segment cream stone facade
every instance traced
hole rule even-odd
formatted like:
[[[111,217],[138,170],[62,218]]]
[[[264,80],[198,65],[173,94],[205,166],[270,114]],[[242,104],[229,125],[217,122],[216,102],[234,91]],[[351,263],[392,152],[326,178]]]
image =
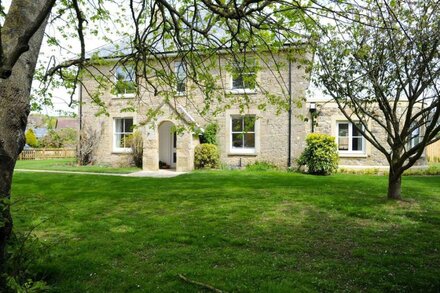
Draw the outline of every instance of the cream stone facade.
[[[95,147],[95,157],[97,164],[128,165],[132,160],[129,147],[121,144],[121,139],[133,131],[133,127],[141,133],[143,141],[143,169],[154,171],[165,165],[178,171],[188,171],[194,169],[194,149],[199,143],[199,134],[208,123],[216,123],[219,128],[217,135],[218,146],[222,164],[234,167],[242,167],[248,164],[259,161],[269,162],[285,169],[290,163],[294,166],[305,146],[305,137],[311,130],[311,115],[309,111],[310,103],[305,102],[306,91],[309,85],[308,77],[304,66],[294,63],[290,66],[290,76],[287,56],[281,52],[262,62],[260,68],[256,73],[256,79],[258,86],[254,89],[234,89],[233,76],[225,70],[230,61],[227,56],[219,55],[217,61],[219,66],[212,69],[211,73],[217,82],[221,98],[210,101],[212,108],[222,108],[222,111],[209,111],[202,116],[201,111],[206,105],[205,94],[190,80],[186,80],[185,92],[177,92],[171,87],[166,95],[157,95],[141,80],[142,85],[137,95],[130,93],[123,95],[113,94],[111,87],[101,89],[94,78],[84,78],[82,92],[82,129],[90,128],[99,131],[99,138]],[[388,166],[384,156],[366,141],[347,136],[346,140],[348,149],[340,152],[340,166],[345,167],[375,168]],[[334,103],[317,100],[319,114],[316,120],[315,132],[331,134],[338,140],[338,127],[350,127]],[[268,103],[268,95],[275,96],[285,103],[289,100],[289,83],[291,90],[292,112],[290,116],[291,130],[289,144],[289,114],[287,109]],[[115,61],[105,64],[91,70],[93,75],[106,75],[110,80],[114,78]],[[254,126],[250,131],[238,130],[244,133],[237,133],[237,129],[245,127],[246,117],[256,118]],[[372,129],[385,141],[386,136],[372,125]],[[284,65],[274,74],[275,63]],[[242,100],[248,101],[245,108],[238,106]],[[179,64],[180,60],[168,60],[170,64]],[[424,164],[424,160],[420,160],[419,164]],[[94,95],[98,90],[100,95]],[[177,133],[172,132],[177,129]]]
[[[375,168],[380,169],[387,169],[389,165],[385,157],[380,151],[375,148],[364,138],[360,138],[359,148],[360,150],[349,149],[345,151],[339,150],[339,168],[356,169],[371,169]],[[312,102],[316,108],[316,116],[314,119],[314,131],[318,133],[324,133],[334,136],[340,148],[340,132],[339,125],[345,126],[351,124],[338,108],[337,104],[327,99],[309,99],[308,104],[309,109]],[[380,141],[383,146],[387,146],[387,134],[385,130],[373,122],[370,122],[368,126],[374,136]],[[427,163],[425,155],[422,158],[418,160],[413,168],[426,167]],[[311,121],[308,125],[309,132],[311,132]],[[401,111],[405,107],[404,102],[401,106]],[[349,134],[349,139],[353,140],[353,138]]]
[[[237,90],[233,88],[233,76],[225,70],[229,61],[227,56],[218,56],[219,67],[212,70],[212,74],[217,80],[218,85],[224,93],[223,101],[213,101],[211,107],[224,108],[225,110],[203,116],[199,113],[205,102],[203,93],[188,80],[185,93],[175,93],[172,97],[157,95],[146,89],[141,89],[138,97],[133,94],[119,95],[113,94],[111,88],[100,89],[98,102],[93,93],[98,91],[98,83],[92,78],[83,79],[82,98],[82,128],[98,129],[100,138],[95,147],[96,162],[100,164],[119,165],[128,165],[131,160],[130,150],[123,146],[117,146],[118,140],[126,134],[125,124],[133,124],[143,137],[143,170],[159,170],[159,162],[163,162],[180,172],[194,169],[194,149],[199,143],[199,134],[189,128],[191,125],[201,129],[208,123],[216,123],[219,128],[217,136],[221,162],[232,167],[240,167],[256,161],[266,161],[281,167],[287,167],[289,157],[292,164],[303,150],[306,133],[306,125],[303,120],[308,110],[304,107],[296,107],[304,98],[308,83],[307,74],[303,66],[292,64],[290,81],[292,101],[291,130],[291,152],[289,156],[288,112],[285,108],[280,111],[280,107],[266,102],[268,93],[281,99],[286,104],[288,100],[289,74],[288,60],[284,53],[280,53],[275,60],[265,60],[259,64],[264,64],[256,74],[258,87],[254,89],[241,89]],[[236,148],[237,142],[233,141],[233,136],[232,123],[236,123],[244,117],[255,117],[255,126],[249,147]],[[110,80],[114,75],[114,65],[110,62],[95,69],[90,69],[94,75],[106,75]],[[286,64],[274,75],[275,62]],[[166,132],[164,129],[185,129],[175,134]],[[250,100],[245,108],[240,108],[239,103],[245,99]],[[146,113],[156,113],[151,119]],[[257,106],[264,103],[266,107]],[[124,130],[118,132],[116,128]],[[102,112],[101,116],[96,114]]]

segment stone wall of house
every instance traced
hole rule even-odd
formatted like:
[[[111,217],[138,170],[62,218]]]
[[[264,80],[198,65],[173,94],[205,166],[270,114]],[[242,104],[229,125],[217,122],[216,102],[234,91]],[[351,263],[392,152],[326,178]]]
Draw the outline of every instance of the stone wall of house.
[[[315,132],[329,134],[337,138],[337,122],[348,121],[339,110],[336,103],[321,101],[323,102],[316,102],[317,110],[317,114]],[[372,168],[384,168],[389,166],[389,165],[384,155],[367,141],[366,142],[366,147],[365,154],[355,155],[348,154],[346,155],[340,155],[340,167],[355,168],[353,167]],[[385,146],[387,145],[386,138],[387,140],[387,134],[385,130],[373,122],[371,122],[369,128],[376,138]],[[427,163],[425,157],[420,158],[414,166],[425,166]],[[311,131],[311,118],[309,113],[308,115],[310,119],[307,128],[309,133]]]
[[[232,166],[243,166],[256,161],[265,161],[286,168],[288,159],[288,109],[269,104],[266,92],[274,99],[278,99],[287,105],[288,97],[288,63],[285,55],[281,53],[274,57],[276,62],[269,57],[261,63],[263,68],[257,73],[257,81],[261,88],[255,92],[245,95],[230,91],[232,79],[230,74],[224,70],[229,61],[225,56],[218,56],[220,66],[212,69],[212,75],[217,78],[218,86],[227,89],[218,91],[217,97],[207,103],[202,90],[189,80],[186,95],[167,96],[166,103],[164,96],[155,96],[152,89],[145,85],[141,89],[140,98],[119,97],[111,93],[111,84],[106,88],[98,88],[97,82],[92,78],[84,79],[83,98],[83,128],[91,128],[100,132],[100,139],[96,146],[96,162],[100,164],[119,165],[128,165],[131,161],[130,153],[113,151],[114,130],[114,118],[133,117],[134,123],[138,125],[144,140],[144,170],[158,170],[158,127],[162,121],[171,121],[178,127],[187,128],[177,139],[177,170],[184,171],[193,169],[194,149],[198,142],[198,138],[189,126],[192,118],[199,127],[204,127],[207,123],[216,122],[220,128],[218,135],[219,147],[222,163]],[[294,63],[292,67],[292,141],[291,156],[293,163],[303,150],[307,127],[303,119],[307,112],[304,101],[306,91],[308,84],[304,67]],[[252,154],[232,154],[230,146],[231,134],[230,116],[242,114],[257,115],[256,140],[256,152]],[[115,64],[99,66],[99,71],[91,69],[97,75],[104,73],[111,81],[114,77],[111,71]],[[200,111],[208,103],[211,109],[201,116]],[[158,114],[152,119],[145,114],[155,110]],[[275,62],[279,64],[284,63],[279,72],[275,73]],[[247,99],[248,106],[241,107],[237,104]],[[90,98],[99,90],[99,100]],[[182,107],[191,117],[182,114]]]

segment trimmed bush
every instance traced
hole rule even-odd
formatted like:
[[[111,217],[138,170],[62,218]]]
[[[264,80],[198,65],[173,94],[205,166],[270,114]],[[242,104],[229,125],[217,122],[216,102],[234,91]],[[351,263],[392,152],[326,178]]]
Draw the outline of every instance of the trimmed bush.
[[[329,175],[337,171],[339,158],[337,149],[337,145],[334,137],[324,134],[312,133],[307,136],[306,141],[306,147],[298,160],[299,166],[307,166],[308,173],[318,175]]]
[[[37,138],[33,129],[28,129],[25,134],[26,142],[29,146],[35,148],[39,146],[39,144]]]
[[[199,169],[204,168],[217,168],[219,165],[219,155],[218,150],[216,145],[210,144],[201,144],[195,147],[195,158],[194,162],[195,164],[195,168]]]

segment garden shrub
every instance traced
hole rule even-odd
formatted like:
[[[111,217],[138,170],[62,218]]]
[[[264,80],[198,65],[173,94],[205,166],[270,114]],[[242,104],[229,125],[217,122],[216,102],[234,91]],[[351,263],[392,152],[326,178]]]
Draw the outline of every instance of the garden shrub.
[[[337,149],[337,145],[334,137],[324,134],[312,133],[307,136],[306,141],[306,147],[298,160],[299,166],[307,166],[308,173],[318,175],[329,175],[333,173],[337,170],[339,158]]]
[[[137,130],[132,134],[128,136],[127,141],[132,151],[132,155],[133,161],[136,167],[142,168],[143,154],[143,140],[141,132]]]
[[[96,147],[99,143],[103,128],[102,124],[97,127],[93,127],[89,126],[82,129],[81,134],[81,142],[77,150],[77,159],[80,165],[87,165],[95,163],[95,157]]]
[[[212,144],[199,144],[195,149],[195,158],[194,162],[195,164],[195,168],[199,169],[204,168],[217,168],[219,165],[219,155],[218,150],[216,145]]]
[[[212,144],[217,145],[217,134],[219,127],[216,123],[211,123],[207,125],[206,126],[203,133],[201,134],[200,138],[200,142],[203,144]]]
[[[5,279],[6,288],[0,289],[1,292],[47,292],[49,287],[42,277],[47,274],[40,269],[47,263],[49,256],[47,246],[42,243],[38,238],[31,233],[21,233],[13,232],[7,244],[7,250],[5,267],[5,271],[1,278]]]
[[[26,142],[29,146],[34,148],[38,147],[39,144],[37,138],[33,129],[28,129],[25,134]]]
[[[246,170],[251,171],[271,171],[278,170],[278,167],[268,162],[261,161],[256,161],[256,162],[252,164],[248,164],[246,167]]]

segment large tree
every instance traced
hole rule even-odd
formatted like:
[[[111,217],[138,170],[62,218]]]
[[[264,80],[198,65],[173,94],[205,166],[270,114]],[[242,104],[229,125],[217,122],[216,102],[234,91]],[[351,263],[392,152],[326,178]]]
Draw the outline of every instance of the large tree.
[[[204,64],[216,64],[205,61],[219,52],[230,54],[232,59],[242,58],[248,51],[257,54],[263,50],[267,52],[285,50],[285,44],[303,38],[299,32],[308,26],[307,9],[298,2],[265,0],[225,1],[214,1],[132,0],[128,1],[116,0],[69,0],[65,1],[47,0],[12,0],[6,8],[0,0],[0,213],[0,275],[3,271],[5,260],[5,246],[12,229],[12,221],[9,204],[13,172],[16,161],[25,144],[25,130],[30,109],[30,90],[46,25],[58,25],[55,36],[47,36],[48,43],[71,50],[72,38],[76,38],[79,44],[76,57],[68,61],[50,65],[50,69],[37,75],[42,80],[59,82],[51,76],[57,75],[63,79],[63,84],[69,86],[74,94],[77,84],[81,82],[81,75],[89,73],[96,60],[94,55],[86,56],[87,36],[104,34],[103,38],[111,42],[116,32],[120,32],[123,39],[123,47],[117,53],[121,63],[135,64],[136,76],[144,78],[155,91],[160,91],[160,82],[171,83],[174,77],[163,74],[171,64],[164,64],[163,68],[151,67],[149,60],[154,59],[162,65],[164,51],[171,51],[186,62],[188,75],[195,80],[203,80],[198,84],[206,93],[206,105],[210,104],[213,98],[211,94],[215,83]],[[274,103],[283,102],[270,95],[270,101]],[[99,96],[92,94],[96,103],[100,104]],[[105,83],[101,75],[99,81]],[[150,83],[149,76],[155,81]],[[245,98],[242,102],[250,101]]]
[[[336,6],[332,13],[328,14],[329,20],[322,26],[324,33],[317,47],[318,65],[316,69],[316,80],[334,100],[345,117],[352,122],[369,142],[384,155],[390,166],[389,171],[388,199],[401,199],[401,179],[403,172],[415,164],[423,155],[425,147],[439,139],[440,126],[438,122],[440,111],[440,9],[439,2],[430,0],[424,1],[399,0],[397,1],[368,1],[354,2],[347,6]],[[378,133],[385,133],[385,142]]]
[[[25,137],[24,133],[30,108],[29,103],[29,96],[34,72],[42,41],[47,18],[54,1],[37,0],[39,1],[13,1],[0,29],[0,39],[1,43],[0,52],[0,214],[0,273],[5,265],[5,246],[12,229],[12,219],[9,208],[9,203],[13,172],[17,158],[22,150],[25,143]],[[3,284],[0,283],[0,288],[4,288]]]

